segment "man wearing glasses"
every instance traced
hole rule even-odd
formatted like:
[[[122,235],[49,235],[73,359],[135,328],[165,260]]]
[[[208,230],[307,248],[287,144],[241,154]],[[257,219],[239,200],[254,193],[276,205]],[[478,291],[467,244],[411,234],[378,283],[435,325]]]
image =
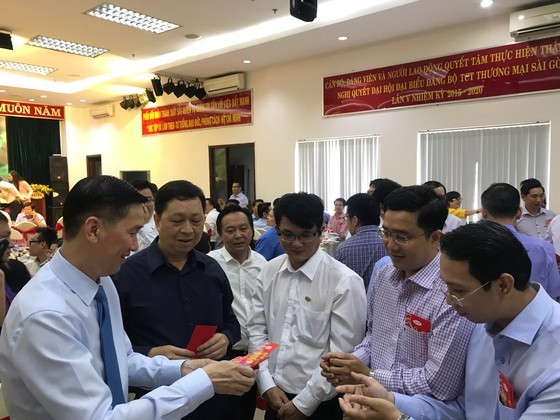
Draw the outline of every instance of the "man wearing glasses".
[[[29,239],[29,255],[34,257],[33,263],[26,265],[30,275],[33,276],[39,271],[39,269],[47,263],[51,256],[51,251],[50,249],[51,245],[57,241],[57,233],[55,229],[47,227],[39,227],[34,235]]]
[[[411,186],[398,189],[389,194],[385,200],[384,226],[378,230],[392,262],[381,269],[376,279],[368,305],[368,320],[366,337],[355,349],[353,354],[339,353],[329,353],[323,356],[323,375],[334,385],[354,383],[351,371],[374,377],[389,390],[409,395],[422,394],[445,400],[456,398],[463,388],[466,351],[473,325],[453,311],[445,302],[445,297],[437,288],[444,285],[440,278],[439,243],[447,212],[446,204],[432,189],[422,186]]]
[[[319,249],[323,227],[323,205],[319,197],[305,193],[291,193],[283,196],[273,208],[280,242],[287,253],[268,262],[259,274],[253,300],[253,314],[248,323],[250,352],[270,341],[280,344],[280,348],[274,352],[268,362],[262,363],[257,373],[257,381],[261,394],[267,402],[266,419],[284,418],[294,420],[307,418],[323,420],[342,419],[342,413],[338,405],[334,388],[321,377],[317,361],[324,352],[350,352],[362,339],[365,331],[366,305],[363,281],[357,274]]]
[[[402,418],[429,419],[441,418],[474,420],[487,419],[531,419],[558,418],[560,403],[560,306],[550,298],[542,286],[536,283],[530,283],[531,263],[525,249],[508,228],[489,221],[463,226],[444,236],[441,242],[441,272],[445,285],[443,289],[449,305],[462,316],[478,324],[474,330],[469,344],[464,392],[455,400],[444,402],[425,396],[408,396],[388,392],[374,379],[356,375],[360,385],[340,386],[337,391],[351,394],[362,393],[366,395],[346,395],[342,404],[345,412],[352,418],[381,420]],[[361,405],[352,407],[349,403],[357,403]]]

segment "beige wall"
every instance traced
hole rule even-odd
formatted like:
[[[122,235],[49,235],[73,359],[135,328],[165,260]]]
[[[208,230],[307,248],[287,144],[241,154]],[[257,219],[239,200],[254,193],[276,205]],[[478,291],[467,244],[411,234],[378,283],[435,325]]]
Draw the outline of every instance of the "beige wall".
[[[253,91],[254,125],[141,137],[140,110],[124,111],[116,104],[116,117],[93,120],[86,109],[68,108],[64,137],[68,143],[62,146],[69,159],[69,176],[72,184],[85,175],[85,155],[101,153],[104,173],[118,176],[120,170],[151,170],[152,181],[160,185],[170,179],[187,178],[209,192],[208,146],[254,142],[256,165],[256,196],[271,199],[294,189],[294,148],[297,139],[374,134],[381,135],[380,156],[380,174],[408,185],[416,182],[417,135],[420,130],[544,121],[552,121],[552,141],[551,156],[560,156],[560,113],[558,107],[560,96],[558,92],[402,109],[327,118],[322,118],[322,77],[369,69],[506,44],[511,42],[508,31],[508,16],[491,21],[431,31],[423,34],[357,48],[339,53],[299,61],[248,73],[248,85]],[[552,164],[549,204],[554,211],[560,210],[560,169]]]

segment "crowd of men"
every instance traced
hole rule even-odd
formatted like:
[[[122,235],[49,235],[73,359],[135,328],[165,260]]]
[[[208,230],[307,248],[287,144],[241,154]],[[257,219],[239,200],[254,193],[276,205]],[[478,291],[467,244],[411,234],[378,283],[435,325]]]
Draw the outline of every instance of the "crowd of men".
[[[80,180],[69,193],[64,206],[64,242],[54,256],[46,256],[34,278],[14,296],[0,334],[0,381],[11,418],[77,419],[86,418],[253,420],[258,392],[266,403],[265,419],[342,419],[343,414],[356,419],[416,419],[556,418],[560,417],[560,310],[555,299],[560,296],[560,274],[550,232],[555,215],[544,207],[544,187],[536,180],[525,180],[519,190],[506,183],[491,184],[481,195],[481,222],[466,224],[449,210],[445,187],[435,180],[420,186],[402,186],[388,178],[371,181],[369,192],[335,200],[335,213],[326,219],[323,201],[313,193],[288,193],[270,203],[261,200],[250,203],[237,182],[223,208],[190,181],[170,181],[158,189],[148,181],[129,183],[107,175]],[[280,346],[253,370],[237,360],[269,343]],[[342,239],[333,258],[320,247],[326,229]],[[9,230],[0,216],[0,239],[9,239]],[[255,225],[264,230],[255,245]],[[209,245],[203,252],[198,250],[205,235]]]

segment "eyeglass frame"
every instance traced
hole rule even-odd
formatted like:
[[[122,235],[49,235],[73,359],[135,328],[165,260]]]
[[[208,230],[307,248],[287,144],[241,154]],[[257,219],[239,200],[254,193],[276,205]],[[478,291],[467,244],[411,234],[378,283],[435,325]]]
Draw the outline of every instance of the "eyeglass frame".
[[[290,232],[289,233],[283,232],[278,229],[277,230],[277,231],[280,241],[287,243],[292,243],[297,240],[301,243],[308,243],[312,242],[314,238],[321,235],[321,231],[311,232],[305,232],[299,235],[294,234]],[[284,238],[285,234],[291,235],[294,237],[292,239],[288,239]],[[303,235],[311,235],[306,239],[304,239]]]
[[[409,237],[403,234],[395,232],[382,228],[377,228],[377,234],[379,238],[385,241],[389,241],[392,237],[397,244],[405,246],[409,244],[410,241],[414,240],[426,235],[426,231],[414,237]],[[388,235],[388,238],[384,236],[385,231]],[[396,238],[397,237],[402,238],[403,242]]]
[[[441,286],[441,285],[435,283],[434,281],[434,285],[444,294],[446,298],[450,297],[452,299],[453,303],[460,307],[464,307],[463,301],[467,298],[486,286],[492,282],[492,280],[490,280],[478,287],[474,290],[468,293],[468,294],[461,298],[459,298],[455,295],[449,292],[448,289],[444,290]]]

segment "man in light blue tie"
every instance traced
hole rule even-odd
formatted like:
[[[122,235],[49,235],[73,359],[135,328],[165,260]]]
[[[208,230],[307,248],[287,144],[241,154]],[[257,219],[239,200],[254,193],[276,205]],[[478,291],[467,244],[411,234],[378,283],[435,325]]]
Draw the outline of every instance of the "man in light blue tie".
[[[8,410],[12,418],[31,419],[89,419],[132,418],[136,420],[179,419],[194,410],[197,406],[217,393],[242,395],[254,384],[252,369],[230,362],[213,362],[205,359],[172,361],[162,356],[150,358],[133,352],[128,338],[123,329],[119,300],[109,275],[117,272],[128,254],[138,248],[136,235],[146,219],[145,198],[126,182],[110,176],[101,176],[80,180],[68,194],[63,211],[65,228],[64,243],[61,249],[14,301],[4,323],[0,340],[0,378]],[[125,404],[129,385],[154,390],[137,400]]]

